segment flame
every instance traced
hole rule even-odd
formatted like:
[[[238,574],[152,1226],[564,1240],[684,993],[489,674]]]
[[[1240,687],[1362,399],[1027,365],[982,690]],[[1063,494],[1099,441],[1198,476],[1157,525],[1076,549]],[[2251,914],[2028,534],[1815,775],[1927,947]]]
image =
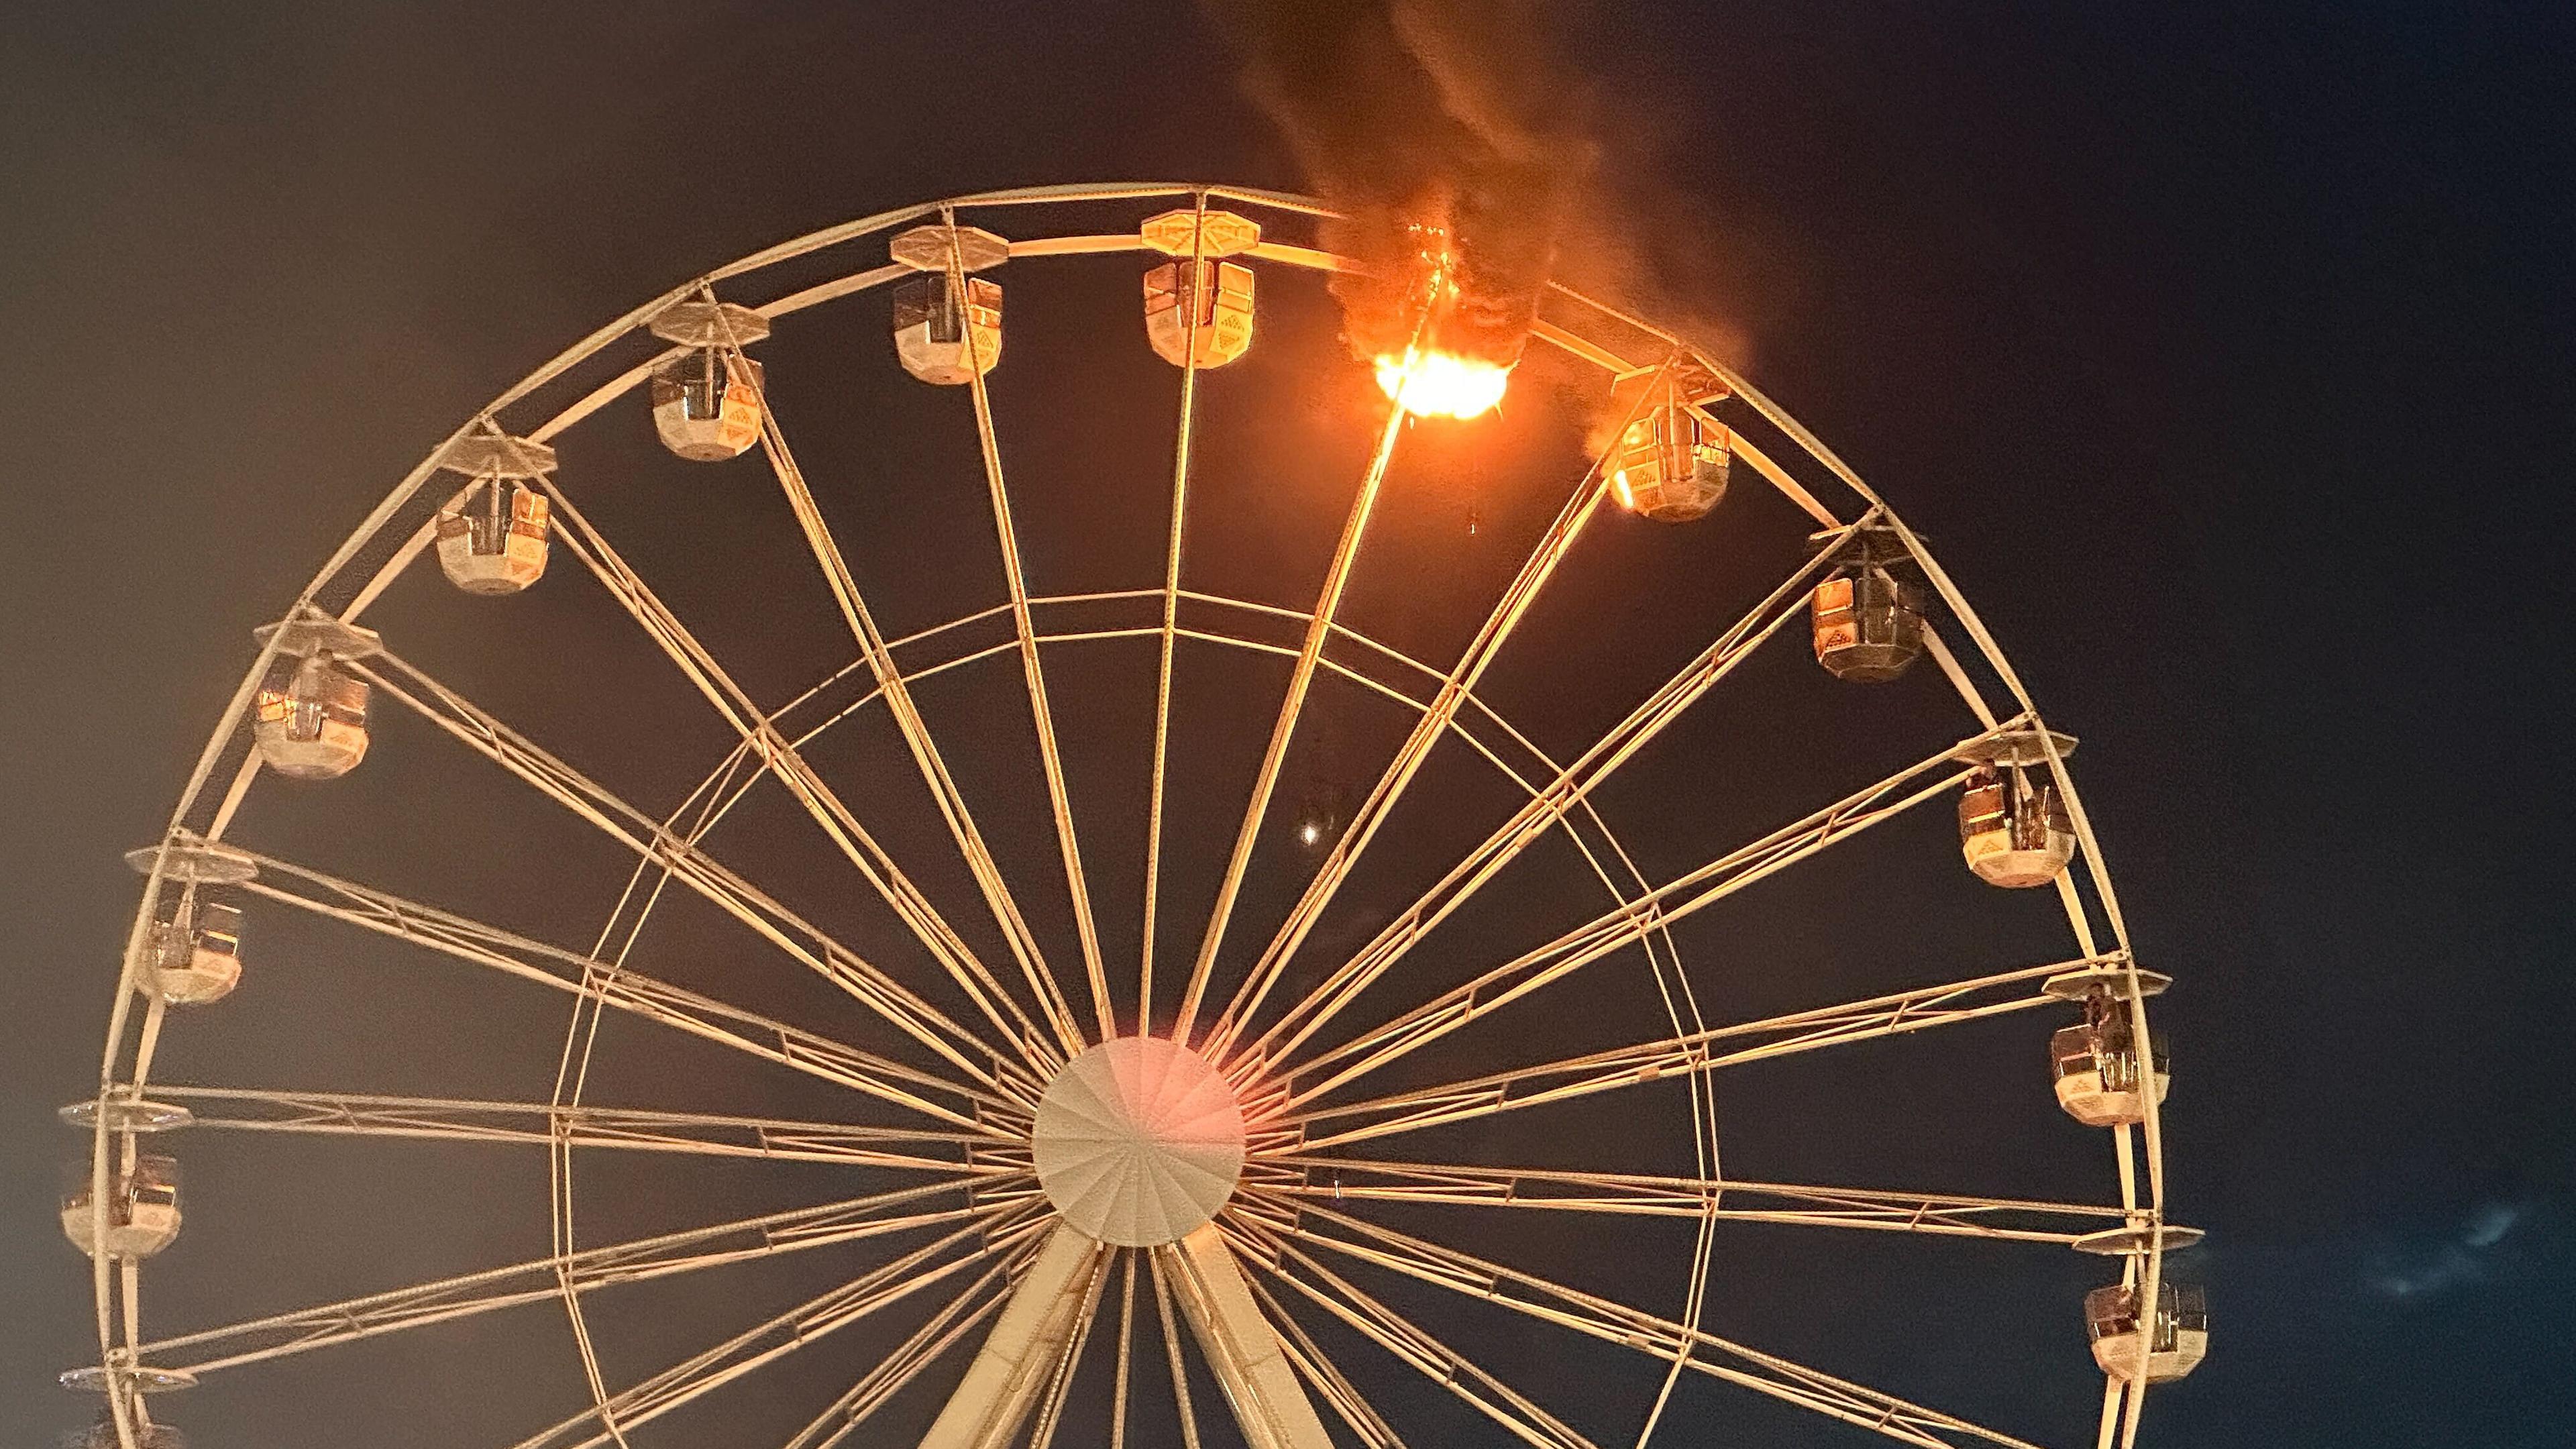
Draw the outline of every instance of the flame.
[[[1509,367],[1438,350],[1415,353],[1381,355],[1376,360],[1376,377],[1383,392],[1405,410],[1419,417],[1472,418],[1498,405],[1511,377]]]

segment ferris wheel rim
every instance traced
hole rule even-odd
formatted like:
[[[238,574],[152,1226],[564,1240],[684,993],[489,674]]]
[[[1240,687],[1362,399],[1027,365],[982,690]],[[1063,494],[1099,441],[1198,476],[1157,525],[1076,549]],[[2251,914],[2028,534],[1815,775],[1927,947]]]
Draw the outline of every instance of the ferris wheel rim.
[[[497,430],[496,415],[526,400],[675,302],[710,292],[715,283],[751,276],[775,264],[926,218],[952,217],[958,209],[1195,197],[1200,205],[1220,199],[1315,218],[1334,214],[1322,202],[1293,193],[1209,184],[1108,183],[977,192],[883,212],[791,239],[701,274],[579,341],[530,373],[480,410],[393,487],[301,592],[288,616],[309,611],[375,545],[435,476],[446,449],[479,430]],[[2021,681],[1967,600],[1919,539],[1852,470],[1790,416],[1723,363],[1651,324],[1553,283],[1550,291],[1692,357],[1863,503],[1863,518],[1877,518],[1896,531],[2018,710],[2015,718],[2037,724],[2041,716]],[[227,741],[238,733],[251,693],[277,654],[277,641],[264,641],[182,790],[164,837],[165,846],[186,837],[216,844],[257,767],[256,756],[246,762],[204,832],[190,832],[186,824],[211,782]],[[156,899],[165,885],[166,848],[155,855],[129,937],[103,1057],[93,1151],[94,1175],[106,1171],[111,1096],[118,1090],[117,1067],[134,1000],[137,963]],[[2114,944],[2108,951],[2087,953],[2126,975],[2126,994],[2144,1032],[2142,980],[2107,870],[2074,782],[2053,745],[2046,766],[2067,803],[2094,893]],[[525,435],[540,440],[555,435],[633,389],[657,357],[569,404]],[[888,281],[876,267],[778,299],[770,305],[782,316]],[[427,541],[424,523],[334,617],[352,622],[390,579],[409,565]],[[2161,1130],[2152,1092],[2144,1125],[2151,1219],[2160,1223],[2165,1189]],[[94,1296],[98,1299],[104,1373],[114,1375],[119,1354],[108,1333],[113,1285],[107,1255],[94,1256]],[[1756,453],[1756,467],[1795,502],[1820,519],[1836,519],[1802,484]],[[1932,642],[1935,656],[1970,704],[1992,726],[1993,717],[1937,637]],[[130,1085],[137,1095],[148,1084],[151,1044],[160,1018],[157,1004],[150,1008]],[[2141,1268],[2148,1299],[2155,1295],[2166,1234],[2153,1231]],[[1577,356],[1605,366],[1606,350],[1587,351],[1582,339],[1551,339]],[[2139,1393],[2128,1396],[2124,1443],[2134,1438]],[[1332,266],[1338,260],[1314,251],[1291,265]],[[1437,676],[1436,668],[1376,646],[1426,675]],[[127,1370],[140,1370],[131,1360],[137,1344],[127,1343]],[[129,1297],[133,1267],[128,1262],[122,1274]],[[134,1448],[120,1409],[118,1431]],[[2069,911],[2083,920],[2069,884]],[[1240,600],[1221,600],[1245,608],[1271,607]],[[2106,1406],[2104,1443],[2110,1442],[2110,1413]],[[1616,845],[1617,836],[1602,821],[1603,834]],[[1163,598],[1170,588],[1138,592]],[[955,628],[970,615],[933,628]],[[567,1294],[577,1322],[579,1305]]]

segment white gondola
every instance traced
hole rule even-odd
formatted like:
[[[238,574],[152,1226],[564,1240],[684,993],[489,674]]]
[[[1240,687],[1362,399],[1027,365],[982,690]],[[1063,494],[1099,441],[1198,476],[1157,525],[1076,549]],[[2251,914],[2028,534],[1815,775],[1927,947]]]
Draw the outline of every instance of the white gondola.
[[[1174,258],[1144,274],[1144,316],[1150,342],[1157,354],[1178,367],[1194,363],[1201,369],[1222,366],[1241,357],[1252,342],[1256,284],[1251,268],[1221,259],[1247,251],[1260,240],[1259,225],[1239,215],[1219,210],[1177,209],[1149,218],[1139,230],[1145,244]]]
[[[238,952],[242,916],[239,908],[223,902],[200,899],[185,905],[173,919],[156,923],[152,928],[139,989],[172,1005],[202,1005],[221,1000],[235,989],[243,972]]]
[[[368,747],[369,686],[334,670],[325,656],[312,656],[284,666],[283,677],[258,693],[253,734],[262,757],[270,768],[292,778],[318,780],[341,777],[363,760]]]
[[[1957,809],[1962,850],[1967,865],[1985,882],[2003,888],[2033,888],[2052,884],[2071,860],[2078,844],[2072,821],[2051,769],[2051,756],[2061,760],[2073,753],[2077,741],[2063,732],[2011,729],[1981,739],[1961,749],[1956,757],[1977,767],[1968,778]]]
[[[755,310],[735,304],[698,300],[674,304],[650,324],[654,335],[689,350],[656,366],[650,378],[651,407],[658,437],[675,455],[694,461],[719,461],[741,455],[760,440],[764,416],[762,365],[740,354],[740,349],[769,335],[769,321]]]
[[[1814,535],[1810,543],[1836,547],[1835,569],[1810,595],[1813,649],[1820,664],[1839,679],[1857,683],[1881,683],[1900,677],[1923,652],[1925,596],[1909,551],[1893,528],[1874,526],[1852,530],[1847,537],[1831,533]]]
[[[532,483],[555,468],[554,450],[540,442],[491,434],[474,434],[457,440],[441,455],[441,466],[472,480],[439,511],[434,527],[441,571],[460,589],[474,594],[497,595],[517,592],[541,578],[547,562],[550,519],[550,499]]]
[[[659,439],[672,453],[692,461],[720,461],[738,456],[758,442],[762,432],[764,374],[759,362],[708,348],[691,352],[657,365],[651,379],[652,410]]]
[[[1725,394],[1707,379],[1687,376],[1678,368],[1665,368],[1651,380],[1651,392],[1624,427],[1610,460],[1610,487],[1621,506],[1657,522],[1678,523],[1695,520],[1708,514],[1724,496],[1731,467],[1731,433],[1693,410]]]
[[[261,643],[275,642],[275,659],[267,683],[255,696],[252,723],[254,743],[268,767],[292,778],[329,779],[346,773],[363,759],[368,745],[369,686],[335,669],[333,661],[365,658],[381,650],[377,634],[315,610],[254,631]]]
[[[470,593],[493,595],[514,593],[540,579],[547,563],[550,508],[548,497],[522,482],[488,478],[469,485],[440,510],[435,528],[441,569],[456,586]]]
[[[889,245],[893,260],[923,273],[893,288],[893,332],[899,359],[913,376],[938,385],[963,385],[998,365],[1002,348],[1003,291],[999,284],[971,274],[1008,261],[1008,243],[997,235],[974,227],[920,226],[897,235]],[[962,299],[952,282],[954,278],[964,279]]]
[[[2144,1121],[2149,1084],[2158,1105],[2167,1098],[2172,1080],[2168,1046],[2160,1033],[2150,1032],[2152,1071],[2138,1050],[2128,1004],[2107,989],[2097,989],[2085,998],[2086,1020],[2053,1033],[2050,1046],[2055,1095],[2062,1108],[2077,1120],[2093,1127],[2132,1124]]]
[[[101,1219],[95,1205],[92,1165],[84,1160],[66,1170],[60,1222],[68,1239],[86,1255],[137,1259],[155,1255],[175,1240],[181,1225],[178,1164],[172,1158],[148,1155],[135,1157],[130,1168],[109,1175],[103,1237],[98,1234]]]
[[[1175,260],[1149,270],[1144,277],[1144,314],[1149,340],[1157,354],[1177,366],[1194,363],[1201,369],[1220,367],[1241,357],[1252,343],[1255,297],[1255,276],[1249,268],[1231,262]],[[1191,329],[1191,312],[1196,311],[1195,334]]]
[[[2167,1281],[2160,1283],[2152,1324],[2142,1325],[2137,1305],[2141,1294],[2136,1288],[2118,1284],[2090,1291],[2084,1302],[2095,1363],[2110,1377],[2135,1382],[2142,1369],[2147,1382],[2167,1382],[2187,1376],[2205,1357],[2209,1341],[2205,1291],[2199,1286]]]
[[[1963,855],[1970,868],[1985,882],[2003,888],[2032,888],[2050,885],[2073,857],[2077,842],[2068,813],[2053,780],[2020,766],[1983,767],[1971,775],[1959,802],[1959,824]]]
[[[941,385],[967,385],[978,372],[989,373],[1001,357],[1002,288],[997,284],[980,278],[966,278],[968,305],[956,305],[948,276],[932,274],[914,278],[894,288],[893,329],[899,359],[907,371],[923,381]]]

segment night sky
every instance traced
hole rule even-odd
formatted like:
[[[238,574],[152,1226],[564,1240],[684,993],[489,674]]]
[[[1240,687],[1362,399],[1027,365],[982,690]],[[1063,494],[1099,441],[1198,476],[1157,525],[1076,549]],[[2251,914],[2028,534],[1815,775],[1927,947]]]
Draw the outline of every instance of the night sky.
[[[2553,749],[2567,713],[2569,419],[2576,416],[2576,19],[2547,5],[1810,5],[1608,5],[1568,17],[1567,64],[1607,98],[1604,167],[1636,184],[1659,292],[1928,534],[2055,722],[2084,738],[2079,774],[2144,962],[2181,980],[2156,1010],[2178,1045],[2169,1152],[2174,1216],[2211,1234],[2183,1265],[2212,1288],[2213,1357],[2188,1383],[2151,1395],[2145,1442],[2169,1445],[2563,1445],[2576,1402],[2561,1326],[2576,1285],[2567,795]],[[88,1091],[135,882],[117,854],[153,837],[263,623],[425,447],[559,346],[702,268],[853,215],[987,187],[1094,178],[1301,184],[1206,18],[1189,4],[873,7],[644,2],[613,6],[27,5],[0,34],[0,294],[11,329],[2,661],[12,685],[6,1006],[0,1433],[41,1446],[91,1412],[49,1379],[94,1352],[85,1268],[52,1227],[56,1164],[80,1148],[52,1111]],[[2090,1441],[2076,1264],[2014,1278],[1991,1253],[1797,1242],[1732,1261],[1716,1292],[1777,1307],[1806,1357],[2055,1445]],[[193,1144],[286,1207],[205,1215],[170,1260],[206,1316],[307,1251],[359,1291],[373,1240],[433,1236],[446,1272],[506,1259],[543,1227],[542,1175],[466,1155],[350,1155],[238,1138]],[[555,1008],[505,1023],[460,989],[403,1014],[385,993],[281,959],[335,938],[280,923],[241,997],[241,1037],[193,1061],[210,1077],[296,1061],[316,1084],[538,1098],[477,1064],[553,1052]],[[163,1402],[200,1446],[507,1442],[511,1353],[561,1353],[559,1314],[516,1335],[452,1335],[333,1380],[320,1366]],[[1816,1169],[1864,1181],[1874,1152],[1930,1185],[1974,1190],[2032,1129],[2066,1157],[2029,1030],[1989,1037],[2017,1103],[1994,1122],[1849,1127]],[[342,842],[397,890],[464,878],[492,890],[614,861],[563,829],[539,846],[476,813],[505,788],[455,768],[464,868],[394,835]],[[980,479],[957,431],[869,435],[809,382],[803,416],[881,461],[886,523],[979,517]],[[557,651],[422,625],[420,655],[532,670],[520,707],[578,715],[589,672],[660,667],[643,646],[561,611]],[[640,697],[596,757],[667,806],[722,737]],[[1024,444],[1032,490],[1108,489],[1118,423],[1084,395]],[[808,565],[775,627],[737,640],[772,692],[847,660]],[[1699,1383],[1669,1443],[1873,1443]],[[1050,364],[1168,428],[1169,370],[1124,356],[1096,376],[1032,322],[1015,396],[1033,414]],[[1268,561],[1260,530],[1330,540],[1342,496],[1246,504],[1223,543],[1291,599],[1313,564]],[[1777,915],[1869,919],[1897,943],[1946,908],[1862,877],[1768,899]],[[1464,441],[1421,464],[1420,547],[1464,549],[1465,482],[1521,477]],[[638,550],[685,574],[695,529],[744,548],[717,495],[669,490]],[[803,1419],[750,1390],[756,1409],[686,1418],[694,1443],[758,1446]],[[1384,733],[1358,717],[1300,761],[1300,782],[1374,772]],[[514,925],[580,945],[602,912],[522,893]],[[371,760],[347,799],[391,811],[441,777]],[[676,478],[631,417],[596,469]],[[376,1186],[444,1173],[448,1193],[352,1226]],[[328,797],[308,793],[251,822],[277,836],[333,826]],[[1554,507],[1536,463],[1528,493],[1478,503],[1505,534]],[[1769,498],[1743,501],[1747,549],[1797,531]],[[1510,565],[1463,551],[1446,584],[1491,593]],[[1709,852],[1646,827],[1646,855],[1671,869]],[[1739,944],[1823,951],[1831,941],[1756,924]],[[739,1212],[794,1200],[790,1178],[763,1176]],[[1300,464],[1327,490],[1353,469],[1337,454]],[[1511,436],[1567,453],[1524,408]],[[674,592],[716,604],[730,585],[712,574]],[[939,617],[929,572],[905,616]],[[1288,407],[1359,397],[1318,382]]]

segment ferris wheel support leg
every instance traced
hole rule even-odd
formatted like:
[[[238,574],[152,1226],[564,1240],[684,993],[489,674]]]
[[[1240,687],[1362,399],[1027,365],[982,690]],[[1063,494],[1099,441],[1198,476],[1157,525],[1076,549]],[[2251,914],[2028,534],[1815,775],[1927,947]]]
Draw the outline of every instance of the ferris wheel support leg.
[[[1279,1339],[1260,1310],[1220,1227],[1208,1222],[1167,1250],[1183,1311],[1232,1408],[1250,1449],[1333,1449],[1332,1443],[1297,1377]]]
[[[1016,1435],[1072,1339],[1106,1245],[1060,1221],[1028,1268],[944,1409],[920,1442],[921,1449],[999,1449]]]
[[[1290,1361],[1368,1449],[1408,1449],[1403,1439],[1288,1312],[1285,1304],[1262,1282],[1250,1280],[1251,1290],[1268,1316]]]

